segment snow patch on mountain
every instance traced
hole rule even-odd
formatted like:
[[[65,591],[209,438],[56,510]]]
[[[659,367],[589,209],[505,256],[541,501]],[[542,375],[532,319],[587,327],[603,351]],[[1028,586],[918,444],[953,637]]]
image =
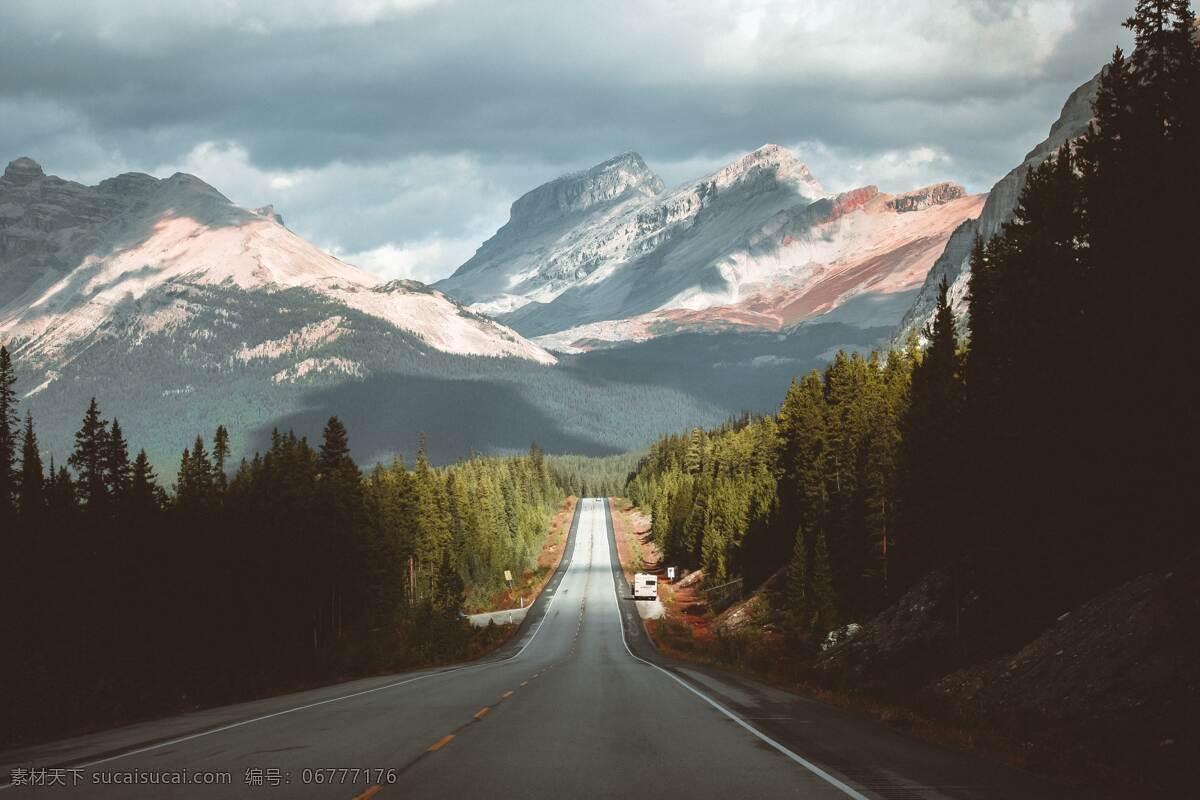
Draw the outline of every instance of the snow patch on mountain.
[[[297,383],[307,377],[319,374],[331,374],[354,378],[362,378],[366,374],[361,363],[342,357],[309,357],[288,368],[281,370],[273,375],[272,379],[273,383]]]
[[[480,311],[514,310],[530,302],[547,303],[573,284],[588,277],[608,260],[619,255],[624,243],[590,236],[588,231],[605,229],[663,191],[663,183],[636,153],[625,153],[583,171],[565,175],[531,191],[514,201],[510,211],[510,220],[450,277],[434,285]]]
[[[243,363],[255,359],[270,359],[277,358],[290,354],[303,353],[332,342],[349,332],[347,328],[343,327],[344,316],[333,316],[319,322],[307,325],[290,333],[285,337],[268,340],[251,347],[245,345],[235,353],[234,357]]]

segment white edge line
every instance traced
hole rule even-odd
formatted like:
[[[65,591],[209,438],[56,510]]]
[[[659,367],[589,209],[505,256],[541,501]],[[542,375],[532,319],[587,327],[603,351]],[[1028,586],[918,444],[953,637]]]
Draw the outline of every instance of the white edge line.
[[[393,688],[427,678],[446,675],[463,670],[484,668],[506,663],[519,658],[534,640],[549,614],[550,608],[557,596],[556,592],[551,595],[542,618],[525,644],[514,655],[496,661],[480,664],[468,664],[437,671],[376,687],[295,707],[161,742],[67,768],[68,769],[85,769],[113,761],[137,755],[263,721],[288,714]],[[13,788],[13,784],[9,781],[0,785],[0,791]],[[578,529],[576,534],[578,542]]]
[[[613,578],[613,601],[616,606],[623,645],[630,657],[661,672],[700,698],[744,729],[785,756],[855,800],[871,800],[847,784],[755,728],[734,713],[695,688],[680,677],[658,665],[639,657],[632,653],[626,640],[618,597],[619,590],[614,573]],[[604,514],[606,523],[605,538],[607,542],[607,519],[610,513],[608,502],[604,503]]]

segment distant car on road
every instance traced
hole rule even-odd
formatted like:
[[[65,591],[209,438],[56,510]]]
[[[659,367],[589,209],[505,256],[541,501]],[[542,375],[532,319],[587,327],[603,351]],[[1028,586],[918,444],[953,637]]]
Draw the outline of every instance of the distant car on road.
[[[657,579],[654,574],[638,573],[634,575],[633,590],[633,598],[636,600],[655,600],[658,598],[657,587]]]

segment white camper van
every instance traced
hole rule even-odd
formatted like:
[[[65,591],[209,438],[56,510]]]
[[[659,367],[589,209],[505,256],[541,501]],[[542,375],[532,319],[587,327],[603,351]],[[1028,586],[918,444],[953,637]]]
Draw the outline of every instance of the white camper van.
[[[635,600],[656,600],[658,596],[657,591],[657,579],[654,574],[638,573],[634,575],[633,590],[633,596]]]

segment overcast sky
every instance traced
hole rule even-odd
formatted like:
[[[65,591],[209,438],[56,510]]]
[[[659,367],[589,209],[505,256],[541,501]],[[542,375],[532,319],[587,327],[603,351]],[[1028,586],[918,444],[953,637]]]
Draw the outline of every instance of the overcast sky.
[[[1044,136],[1070,91],[1090,77],[1128,37],[1120,26],[1134,0],[711,0],[495,1],[433,0],[207,0],[203,2],[9,0],[0,27],[0,163],[27,154],[53,174],[89,183],[125,171],[195,173],[243,206],[275,205],[292,229],[353,263],[388,276],[433,280],[449,273],[505,221],[511,200],[543,181],[629,150],[637,150],[670,186],[695,178],[768,141],[792,147],[829,190],[873,183],[895,192],[949,178],[984,192]]]

